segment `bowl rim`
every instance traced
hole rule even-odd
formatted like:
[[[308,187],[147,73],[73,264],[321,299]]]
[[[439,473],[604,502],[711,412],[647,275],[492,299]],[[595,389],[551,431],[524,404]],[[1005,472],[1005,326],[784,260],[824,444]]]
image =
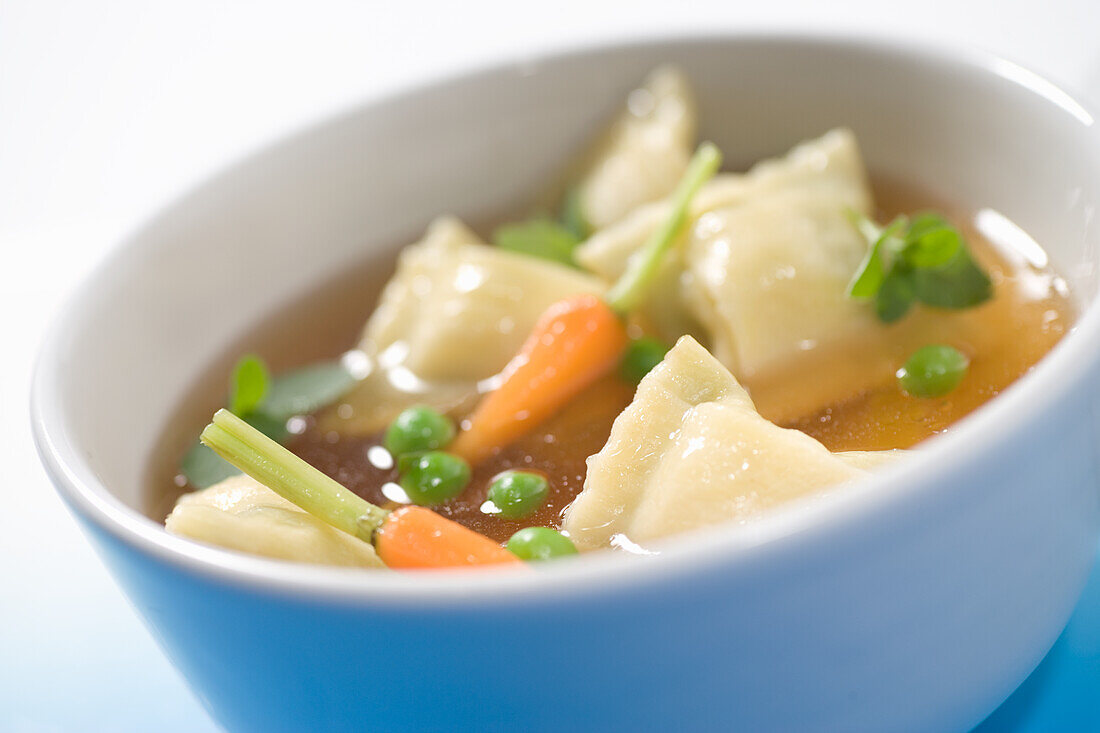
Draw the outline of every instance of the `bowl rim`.
[[[1006,81],[1069,114],[1096,135],[1096,112],[1049,80],[996,54],[938,44],[824,32],[748,30],[660,35],[616,41],[594,41],[548,49],[530,57],[498,60],[445,73],[321,116],[229,162],[157,210],[117,243],[63,305],[44,337],[33,372],[30,414],[35,445],[46,471],[71,512],[127,547],[185,572],[256,592],[373,606],[408,605],[446,607],[557,600],[619,592],[721,568],[724,574],[751,573],[763,563],[782,561],[900,506],[919,493],[929,498],[952,490],[944,479],[1005,440],[1100,369],[1100,350],[1089,347],[1100,339],[1100,293],[1087,302],[1073,328],[1037,365],[997,398],[957,423],[950,438],[932,438],[915,456],[844,487],[790,502],[745,525],[719,525],[664,539],[657,554],[643,562],[626,560],[617,552],[593,553],[530,570],[484,569],[469,572],[427,571],[411,575],[295,563],[247,555],[177,536],[115,497],[84,462],[66,430],[65,410],[55,389],[62,372],[60,349],[70,323],[114,263],[149,245],[142,241],[148,227],[223,176],[328,124],[379,106],[392,105],[460,83],[486,83],[495,77],[550,63],[668,47],[747,43],[780,44],[829,52],[856,51],[918,65],[932,65]]]

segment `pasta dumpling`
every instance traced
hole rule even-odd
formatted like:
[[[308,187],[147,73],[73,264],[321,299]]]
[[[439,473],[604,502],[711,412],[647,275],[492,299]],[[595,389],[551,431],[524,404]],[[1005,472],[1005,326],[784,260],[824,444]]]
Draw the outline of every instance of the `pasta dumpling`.
[[[700,337],[739,378],[747,378],[814,345],[863,329],[872,321],[867,309],[845,298],[846,285],[866,252],[867,244],[847,220],[845,211],[869,214],[873,204],[856,139],[849,129],[838,129],[795,147],[783,158],[761,162],[744,175],[719,174],[697,194],[690,211],[694,223],[682,248],[665,262],[649,309],[660,335],[671,341],[685,332]],[[662,201],[641,207],[618,224],[595,234],[576,251],[578,262],[609,280],[620,276],[647,238],[668,215],[670,202]]]
[[[695,105],[690,86],[684,76],[674,68],[664,67],[654,71],[640,88],[630,94],[624,109],[612,126],[579,185],[580,205],[586,221],[595,231],[612,224],[639,205],[660,199],[669,194],[686,168],[694,146],[696,119]]]
[[[165,522],[167,529],[172,533],[239,551],[273,558],[318,564],[361,567],[383,567],[372,545],[339,530],[309,514],[250,477],[241,475],[229,478],[211,487],[182,496]]]
[[[479,382],[495,376],[518,351],[544,310],[554,302],[570,295],[601,292],[607,287],[601,279],[555,263],[484,245],[472,231],[455,218],[441,218],[432,224],[420,242],[403,250],[393,279],[384,287],[379,305],[367,323],[359,347],[371,360],[371,372],[343,401],[343,406],[322,416],[326,427],[363,435],[381,429],[403,409],[416,402],[447,411],[476,395]]]
[[[787,500],[868,475],[865,468],[893,457],[834,454],[803,432],[778,427],[758,415],[748,394],[728,370],[691,337],[684,337],[640,384],[632,404],[616,419],[605,447],[589,459],[586,484],[566,513],[563,526],[580,549],[608,547],[616,535],[624,535],[634,542],[644,542],[686,530],[733,520],[744,520]]]
[[[870,214],[871,197],[854,137],[847,131],[835,131],[816,141],[796,148],[784,161],[765,163],[751,174],[756,180],[755,192],[739,203],[710,211],[699,218],[689,237],[685,258],[693,283],[688,300],[691,311],[706,327],[714,354],[743,380],[820,345],[834,343],[876,327],[872,310],[846,296],[847,285],[867,252],[867,243],[849,220],[849,213]]]

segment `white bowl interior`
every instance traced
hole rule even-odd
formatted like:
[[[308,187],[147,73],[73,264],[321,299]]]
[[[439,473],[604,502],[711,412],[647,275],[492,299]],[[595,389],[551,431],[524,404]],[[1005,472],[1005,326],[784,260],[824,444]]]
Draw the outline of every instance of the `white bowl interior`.
[[[681,65],[697,87],[703,136],[715,141],[732,161],[751,161],[782,152],[796,142],[842,124],[855,129],[871,168],[908,181],[972,208],[986,207],[1002,212],[1043,244],[1083,305],[1093,301],[1097,288],[1097,204],[1100,200],[1100,147],[1083,136],[1095,134],[1089,113],[1044,81],[1006,62],[985,58],[965,59],[868,44],[789,39],[690,40],[595,50],[486,71],[355,110],[279,144],[231,169],[154,218],[97,272],[55,333],[59,368],[50,375],[65,419],[64,434],[87,470],[122,503],[139,511],[146,505],[148,464],[157,442],[199,375],[226,358],[253,326],[286,302],[368,258],[387,268],[394,244],[411,240],[434,215],[450,212],[474,221],[527,201],[554,177],[647,70],[665,61]]]

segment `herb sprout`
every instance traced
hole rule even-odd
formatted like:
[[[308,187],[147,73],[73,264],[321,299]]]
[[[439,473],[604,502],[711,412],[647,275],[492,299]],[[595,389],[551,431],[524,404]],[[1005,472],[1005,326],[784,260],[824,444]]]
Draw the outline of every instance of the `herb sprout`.
[[[522,222],[506,224],[499,227],[493,233],[494,244],[500,248],[556,262],[572,267],[577,267],[574,257],[575,248],[590,235],[591,229],[583,212],[579,187],[572,187],[564,194],[560,215],[556,221],[546,216],[537,216]]]
[[[502,249],[521,253],[575,267],[573,253],[580,240],[573,231],[559,223],[543,218],[536,218],[523,222],[503,225],[494,232],[493,238],[496,245]]]
[[[586,240],[591,233],[591,226],[588,222],[582,207],[581,189],[575,185],[565,192],[560,220],[562,225],[571,232],[580,241]]]
[[[208,447],[197,440],[183,456],[180,465],[180,471],[189,484],[199,489],[207,488],[233,476],[239,475],[240,471],[220,457]]]
[[[960,309],[976,306],[992,297],[992,281],[973,258],[961,233],[940,215],[933,213],[918,214],[912,219],[900,215],[882,229],[864,215],[850,212],[853,224],[869,242],[870,249],[848,288],[848,295],[853,298],[872,300],[878,318],[888,324],[904,316],[914,302],[941,308]]]
[[[656,277],[665,255],[675,244],[689,224],[689,205],[702,186],[714,176],[721,166],[722,154],[714,144],[708,141],[701,143],[674,191],[669,198],[671,208],[659,227],[651,233],[643,245],[631,258],[626,270],[612,286],[606,296],[607,303],[618,313],[625,314],[635,309],[643,299]]]
[[[264,415],[284,421],[294,416],[312,413],[339,400],[353,387],[357,380],[339,360],[311,365],[288,372],[273,379],[258,408]]]
[[[228,402],[228,409],[235,414],[242,416],[253,412],[263,399],[268,389],[269,375],[266,365],[257,356],[249,354],[239,360],[232,373],[230,381],[230,392]]]
[[[311,413],[337,401],[351,389],[356,380],[339,361],[312,365],[272,378],[266,364],[256,355],[246,355],[237,362],[231,374],[227,403],[229,411],[272,440],[280,442],[288,438],[287,420],[293,416]],[[190,484],[199,489],[206,488],[240,472],[207,447],[196,441],[181,460],[180,471]]]

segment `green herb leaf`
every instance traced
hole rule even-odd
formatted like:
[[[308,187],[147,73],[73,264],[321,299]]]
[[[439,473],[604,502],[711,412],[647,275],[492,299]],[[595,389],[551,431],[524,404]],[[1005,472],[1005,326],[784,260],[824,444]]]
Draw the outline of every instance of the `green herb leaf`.
[[[255,412],[242,418],[247,423],[265,435],[273,440],[281,442],[287,438],[290,434],[287,428],[286,419],[280,419],[261,412]]]
[[[849,285],[848,295],[854,298],[873,299],[875,311],[881,321],[888,323],[898,320],[906,314],[914,301],[940,308],[961,309],[977,305],[992,297],[992,282],[972,257],[962,236],[943,216],[929,212],[919,214],[910,221],[904,217],[897,217],[886,229],[880,229],[865,216],[849,212],[853,224],[871,245],[866,257]]]
[[[904,216],[899,216],[884,229],[880,230],[867,218],[849,209],[849,217],[869,241],[873,242],[863,262],[848,287],[848,296],[855,298],[870,298],[875,296],[882,286],[889,266],[887,261],[892,259],[900,241],[898,236],[908,223]]]
[[[953,309],[969,308],[980,304],[992,297],[992,283],[988,276],[972,258],[966,248],[960,248],[951,260],[939,267],[916,269],[913,276],[914,291],[918,300],[930,306]]]
[[[282,442],[288,437],[287,420],[294,416],[312,413],[340,399],[353,387],[357,380],[339,361],[316,364],[292,371],[272,379],[263,361],[251,354],[239,360],[232,374],[229,402],[229,410],[240,417],[248,424],[272,440]],[[192,486],[202,489],[240,473],[206,446],[196,441],[181,460],[180,471]]]
[[[274,378],[266,395],[257,407],[259,412],[271,418],[284,421],[296,415],[308,414],[334,403],[349,392],[357,380],[340,361],[317,364],[291,371]]]
[[[553,261],[570,266],[575,266],[573,252],[581,240],[574,232],[562,225],[545,218],[537,218],[523,222],[505,225],[498,228],[493,234],[494,244],[503,249]]]
[[[241,472],[221,458],[209,448],[197,440],[181,460],[180,471],[190,485],[198,489],[205,489]]]
[[[269,378],[268,371],[264,362],[254,355],[246,355],[238,361],[231,375],[228,409],[239,416],[249,415],[262,401],[267,391]]]
[[[584,213],[580,186],[572,186],[565,194],[563,201],[561,217],[561,224],[568,230],[580,241],[586,240],[591,233],[591,227]]]
[[[894,267],[883,280],[875,299],[875,313],[883,323],[892,323],[903,317],[909,310],[914,300],[913,273],[907,268]]]
[[[932,213],[923,213],[914,219],[905,237],[905,244],[901,254],[914,268],[934,268],[943,266],[952,260],[965,246],[961,234],[940,216]]]

